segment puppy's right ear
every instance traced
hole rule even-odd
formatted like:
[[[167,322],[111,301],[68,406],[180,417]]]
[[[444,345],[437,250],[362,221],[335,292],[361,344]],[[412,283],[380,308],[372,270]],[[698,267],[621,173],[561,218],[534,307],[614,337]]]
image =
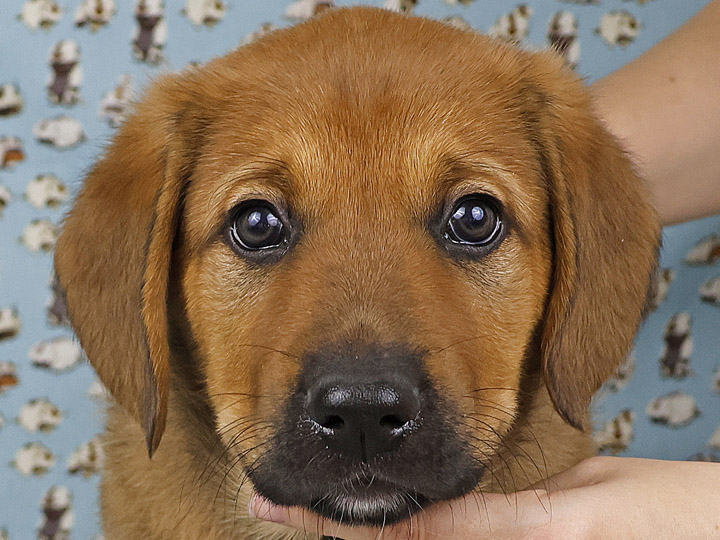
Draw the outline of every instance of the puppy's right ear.
[[[90,361],[113,396],[143,426],[150,456],[156,450],[165,426],[170,365],[166,306],[172,246],[179,215],[179,203],[187,174],[183,150],[182,129],[183,91],[175,79],[168,77],[157,82],[121,129],[103,159],[95,166],[66,221],[56,247],[55,266],[61,287],[64,291],[70,320]]]

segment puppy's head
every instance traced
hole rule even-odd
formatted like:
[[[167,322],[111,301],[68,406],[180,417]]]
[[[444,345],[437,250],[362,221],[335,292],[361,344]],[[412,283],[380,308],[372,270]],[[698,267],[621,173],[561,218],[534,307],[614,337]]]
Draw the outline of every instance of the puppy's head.
[[[368,9],[337,10],[303,25],[277,33],[199,69],[163,79],[152,88],[89,177],[58,243],[56,263],[72,321],[91,361],[115,397],[143,426],[152,453],[164,430],[170,381],[182,378],[178,365],[195,362],[216,420],[217,436],[248,472],[257,490],[277,503],[303,506],[356,522],[391,522],[430,502],[459,496],[476,486],[520,413],[523,380],[541,374],[559,414],[574,427],[583,428],[591,395],[624,357],[641,317],[656,254],[658,229],[645,193],[619,147],[594,118],[582,84],[551,54],[530,54],[436,22]],[[171,347],[170,334],[179,332],[178,319],[190,348]]]

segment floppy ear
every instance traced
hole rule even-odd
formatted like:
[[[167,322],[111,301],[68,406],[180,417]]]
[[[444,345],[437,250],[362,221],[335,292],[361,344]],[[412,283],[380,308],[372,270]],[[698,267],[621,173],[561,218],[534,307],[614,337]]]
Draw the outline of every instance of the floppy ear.
[[[167,294],[172,246],[179,215],[179,205],[184,175],[181,137],[175,132],[182,92],[170,77],[157,82],[136,112],[123,126],[104,157],[91,171],[73,209],[67,217],[56,248],[55,265],[59,281],[65,295],[70,320],[88,357],[103,382],[117,400],[143,426],[150,456],[156,450],[165,427],[170,366],[170,352],[168,342]]]
[[[541,340],[544,377],[556,409],[568,423],[579,429],[586,427],[588,406],[593,395],[625,358],[643,316],[656,266],[659,244],[659,224],[647,190],[618,143],[594,116],[587,92],[574,75],[550,79],[551,75],[538,74],[541,87],[537,95],[535,119],[540,132],[537,141],[549,192],[552,243],[554,256],[552,282]]]

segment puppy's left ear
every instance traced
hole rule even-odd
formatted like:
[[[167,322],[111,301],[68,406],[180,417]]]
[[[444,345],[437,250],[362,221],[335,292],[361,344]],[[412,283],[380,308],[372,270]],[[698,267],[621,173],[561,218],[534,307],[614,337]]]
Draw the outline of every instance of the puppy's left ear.
[[[625,358],[644,314],[657,262],[660,232],[658,218],[650,203],[648,191],[618,143],[594,116],[587,91],[574,74],[562,66],[541,73],[539,67],[548,64],[539,63],[530,68],[536,70],[526,106],[529,110],[528,119],[534,124],[535,140],[549,194],[553,263],[552,283],[546,311],[541,345],[545,381],[557,410],[569,424],[581,429],[587,426],[587,411],[592,396]],[[547,62],[560,64],[560,59],[549,57]],[[557,72],[563,70],[565,75],[557,78]]]
[[[186,110],[185,86],[174,76],[157,81],[136,111],[123,125],[103,159],[93,168],[65,223],[56,247],[55,266],[60,284],[65,294],[69,318],[88,357],[102,381],[120,405],[143,426],[150,456],[156,450],[165,427],[170,373],[170,349],[168,341],[168,286],[173,244],[180,214],[181,199],[190,163],[183,134],[188,128],[182,120]]]

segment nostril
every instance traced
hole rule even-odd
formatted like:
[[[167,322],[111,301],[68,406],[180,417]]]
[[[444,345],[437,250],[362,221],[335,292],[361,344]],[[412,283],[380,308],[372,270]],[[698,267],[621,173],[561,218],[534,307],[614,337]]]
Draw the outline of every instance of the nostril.
[[[402,419],[396,415],[392,414],[383,416],[380,420],[380,425],[385,428],[393,430],[401,428],[407,424],[408,422]]]
[[[326,417],[321,421],[317,423],[323,427],[323,428],[331,430],[336,430],[340,429],[345,425],[345,421],[340,416],[336,415],[330,415]]]

